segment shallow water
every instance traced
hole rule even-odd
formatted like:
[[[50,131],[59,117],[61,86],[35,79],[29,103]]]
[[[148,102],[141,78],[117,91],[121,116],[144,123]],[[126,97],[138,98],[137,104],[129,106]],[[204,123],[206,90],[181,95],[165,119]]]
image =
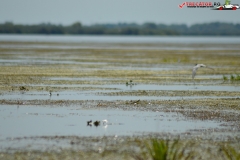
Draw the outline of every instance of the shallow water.
[[[109,91],[80,91],[82,92],[76,91],[61,91],[59,92],[53,92],[51,96],[50,96],[48,92],[29,92],[23,93],[15,92],[2,95],[0,95],[0,100],[18,100],[22,101],[33,100],[105,100],[109,101],[122,100],[140,100],[138,99],[145,100],[170,100],[197,99],[204,99],[206,98],[210,99],[210,98],[214,99],[219,98],[237,98],[239,97],[221,96],[138,96],[125,95],[123,96],[107,96],[99,94],[97,93],[102,93],[111,92]]]
[[[203,96],[164,96],[129,96],[131,95],[119,96],[115,95],[111,96],[101,95],[101,93],[106,93],[114,91],[115,92],[120,91],[118,92],[127,91],[143,91],[141,90],[150,91],[207,91],[219,91],[219,92],[223,91],[240,92],[240,86],[235,86],[201,85],[170,85],[140,84],[131,86],[127,86],[123,84],[114,84],[110,85],[39,85],[42,86],[49,86],[60,87],[64,88],[65,87],[69,87],[67,91],[60,91],[52,92],[52,95],[49,95],[49,92],[45,91],[31,92],[32,91],[22,92],[7,92],[0,95],[0,100],[58,100],[109,100],[107,101],[114,100],[139,100],[137,99],[146,100],[170,100],[189,99],[193,99],[216,98],[236,98],[238,97],[220,96],[222,97],[216,96],[207,96],[209,97]],[[74,90],[75,87],[95,87],[90,90],[82,91],[80,88],[79,91],[75,90],[70,91],[71,86]],[[105,89],[103,90],[99,90],[100,88]]]
[[[115,63],[105,62],[86,62],[66,60],[59,60],[41,59],[37,59],[34,57],[27,57],[26,56],[16,59],[10,58],[12,59],[0,59],[0,64],[5,66],[20,65],[41,65],[48,64],[46,65],[55,64],[71,64],[78,65],[76,64],[83,65],[93,65],[96,67],[94,68],[85,66],[80,70],[90,70],[88,69],[95,70],[140,70],[159,71],[178,70],[187,70],[191,68],[192,68],[192,66],[181,64],[178,63],[169,65],[170,64],[160,65],[156,64],[152,65],[140,65],[142,66],[132,64],[129,66],[130,65],[125,65],[124,67],[124,63],[123,63],[116,65]]]
[[[240,43],[239,37],[225,36],[218,37],[214,36],[98,36],[87,36],[79,35],[77,36],[71,35],[27,35],[1,34],[0,37],[0,41],[9,41],[34,42],[57,42],[72,43],[76,42],[87,43],[92,43],[96,42],[101,43],[151,43],[176,43],[180,44],[184,43],[188,43],[192,44],[197,43],[206,44],[210,43],[217,44],[229,44]]]
[[[134,135],[144,133],[156,133],[160,132],[181,133],[189,130],[200,129],[223,128],[220,124],[220,122],[212,121],[191,120],[184,118],[181,114],[173,113],[157,112],[135,111],[109,110],[104,109],[98,110],[91,110],[81,109],[81,107],[56,107],[56,108],[48,106],[43,107],[33,106],[9,106],[2,105],[0,108],[0,122],[1,130],[0,139],[5,140],[3,139],[9,138],[39,136],[74,135],[81,136],[92,136],[115,135]],[[87,126],[87,121],[91,120],[93,121],[106,119],[109,121],[108,125],[101,125],[97,127],[93,126]]]
[[[207,84],[197,83],[196,82],[194,86],[194,83],[176,84],[171,83],[166,82],[166,85],[150,84],[138,84],[134,85],[118,84],[108,84],[102,85],[74,84],[70,85],[66,84],[59,85],[61,84],[48,84],[32,85],[29,86],[43,86],[60,87],[64,88],[65,87],[73,88],[80,87],[100,88],[104,88],[106,90],[119,90],[123,91],[134,90],[164,90],[181,91],[179,90],[186,91],[229,91],[240,92],[240,86],[238,85],[234,86],[230,85],[229,86],[217,85],[217,83]]]
[[[20,44],[22,45],[0,45],[1,48],[47,48],[71,49],[82,48],[90,48],[94,49],[98,48],[103,48],[127,49],[131,48],[132,49],[152,49],[159,50],[157,49],[172,50],[216,50],[223,49],[240,50],[239,45],[240,41],[238,37],[231,37],[223,36],[225,37],[207,36],[86,36],[80,35],[76,36],[64,35],[12,35],[0,34],[0,41],[15,42],[43,42],[64,43],[60,45],[50,44],[44,44],[38,45],[34,44],[28,45]],[[121,45],[124,44],[131,44],[131,46],[127,45]],[[140,45],[133,45],[135,44],[142,44]],[[71,44],[71,46],[68,45]]]
[[[127,86],[119,84],[105,85],[101,85],[101,87],[110,88],[116,88],[122,90],[170,90],[181,91],[179,90],[186,91],[235,91],[240,92],[240,86],[229,86],[211,85],[198,85],[196,82],[196,85],[192,84],[178,85],[171,84],[173,85],[160,85],[150,84],[146,85],[138,84],[140,85]]]
[[[42,59],[38,59],[32,58],[26,59],[26,57],[23,58],[25,59],[0,59],[1,66],[2,65],[24,65],[29,64],[27,65],[32,64],[36,65],[51,64],[92,64],[97,65],[95,64],[103,65],[108,63],[100,62],[78,62],[67,60],[56,60]]]
[[[110,78],[94,77],[46,77],[42,79],[51,80],[63,81],[61,80],[68,81],[85,80],[92,81],[100,81],[117,80],[127,80],[124,78]],[[210,79],[219,80],[219,81],[223,79],[223,75],[198,75],[199,80],[200,79],[203,78]],[[136,70],[172,70],[172,68],[167,68],[168,67],[164,68],[136,68]],[[171,76],[169,75],[163,75],[163,74],[160,76]],[[229,77],[232,75],[226,75],[225,76]],[[129,69],[131,69],[130,67]]]

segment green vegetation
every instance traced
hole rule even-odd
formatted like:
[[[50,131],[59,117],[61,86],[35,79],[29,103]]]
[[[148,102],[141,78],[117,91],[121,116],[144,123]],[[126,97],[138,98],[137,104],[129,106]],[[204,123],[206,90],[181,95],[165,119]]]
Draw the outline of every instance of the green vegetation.
[[[234,78],[235,81],[240,81],[240,75],[236,75]]]
[[[227,157],[228,160],[239,160],[240,158],[240,151],[236,148],[229,145],[223,145],[222,144],[221,149],[226,157]]]
[[[226,81],[228,80],[228,77],[224,75],[223,76],[223,80]]]
[[[226,81],[228,80],[228,77],[224,75],[223,76],[223,80]]]
[[[124,141],[120,141],[112,140],[111,137],[107,138],[82,137],[70,136],[58,136],[52,137],[44,136],[44,139],[56,139],[61,142],[63,141],[70,140],[72,147],[68,148],[62,148],[58,150],[54,147],[56,149],[50,149],[43,151],[32,150],[30,149],[15,151],[0,151],[1,159],[6,159],[10,160],[21,159],[29,160],[33,159],[37,159],[41,160],[46,159],[56,160],[61,159],[72,159],[81,160],[98,159],[105,160],[114,159],[133,160],[131,159],[140,160],[206,160],[214,159],[223,160],[240,160],[239,143],[223,142],[218,142],[195,139],[191,140],[175,140],[151,139],[139,138],[123,137]],[[105,144],[106,146],[101,145],[101,143]],[[83,141],[85,143],[79,143]]]
[[[217,159],[221,158],[229,160],[239,160],[240,158],[239,146],[240,145],[236,144],[233,146],[230,145],[225,143],[216,143],[212,146],[208,144],[208,147],[203,147],[204,142],[188,141],[189,140],[180,141],[179,139],[175,140],[169,140],[158,139],[154,138],[149,141],[146,141],[144,146],[145,146],[147,150],[143,150],[140,155],[133,155],[134,159],[138,160],[149,159],[149,158],[153,160],[179,160],[184,159],[182,160],[195,159],[206,159],[207,157],[211,159],[210,157],[215,157],[219,156]],[[213,148],[217,148],[218,152],[215,152]],[[200,147],[202,146],[203,148]]]
[[[161,140],[153,139],[152,138],[151,143],[147,143],[148,152],[153,160],[176,160],[183,159],[187,160],[188,159],[192,159],[194,155],[194,153],[193,151],[187,152],[187,149],[188,145],[180,143],[180,141],[178,140],[174,140],[173,142],[169,140]]]
[[[238,81],[240,81],[240,75],[236,74],[234,77],[234,75],[230,75],[230,78],[226,77],[228,76],[223,75],[223,79],[224,81],[228,81],[229,78],[231,82]]]
[[[135,23],[129,23],[107,24],[98,24],[87,26],[82,25],[80,22],[73,23],[73,24],[68,26],[56,25],[48,23],[44,23],[35,25],[26,25],[14,24],[10,22],[6,22],[0,25],[0,33],[29,34],[72,34],[95,35],[231,35],[235,36],[240,35],[240,24],[224,23],[216,22],[200,24],[195,24],[191,26],[188,26],[184,24],[174,24],[170,25],[150,23],[151,22],[145,23],[140,25]]]

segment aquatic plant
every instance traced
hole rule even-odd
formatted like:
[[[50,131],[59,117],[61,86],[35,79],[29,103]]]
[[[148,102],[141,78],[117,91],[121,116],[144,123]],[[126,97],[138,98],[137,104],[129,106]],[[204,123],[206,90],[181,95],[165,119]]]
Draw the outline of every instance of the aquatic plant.
[[[231,82],[236,81],[240,81],[240,75],[236,74],[235,77],[232,73],[232,75],[230,75],[229,79],[227,76],[223,75],[223,80],[226,81],[230,80]]]
[[[230,80],[233,81],[240,81],[240,75],[236,74],[236,76],[232,75],[230,76]]]
[[[230,78],[231,81],[234,81],[235,79],[234,75],[231,75]]]
[[[223,80],[226,81],[228,80],[228,77],[224,75],[223,76]]]
[[[240,75],[236,75],[235,80],[240,81]]]

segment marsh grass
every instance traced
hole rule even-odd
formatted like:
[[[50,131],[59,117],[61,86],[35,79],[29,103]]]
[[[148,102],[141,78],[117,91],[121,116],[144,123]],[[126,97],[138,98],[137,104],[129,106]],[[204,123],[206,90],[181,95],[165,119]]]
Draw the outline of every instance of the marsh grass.
[[[232,82],[235,82],[240,81],[240,75],[239,74],[233,75],[234,74],[230,75],[229,79],[227,76],[223,75],[223,81],[225,82],[229,80]]]
[[[234,78],[235,81],[240,81],[240,75],[236,75]]]
[[[234,81],[235,79],[234,75],[231,75],[230,78],[231,81]]]
[[[145,138],[123,137],[113,140],[111,136],[109,137],[89,137],[67,136],[53,136],[48,137],[48,135],[42,139],[54,140],[55,142],[56,138],[60,143],[63,139],[64,142],[68,141],[72,143],[72,147],[63,149],[60,145],[58,150],[57,146],[53,146],[53,148],[49,147],[49,150],[40,151],[28,149],[23,149],[18,151],[8,150],[5,152],[0,152],[1,157],[0,159],[13,159],[11,160],[20,159],[24,159],[28,160],[33,159],[77,159],[86,160],[90,159],[113,160],[119,159],[128,160],[136,159],[134,160],[187,160],[192,159],[197,160],[201,160],[205,159],[210,160],[214,159],[227,160],[239,160],[239,154],[240,156],[239,148],[240,146],[234,142],[219,142],[208,140],[196,139],[188,140],[184,139],[170,140],[166,140],[154,138],[154,139]],[[238,141],[239,137],[234,140]],[[24,137],[21,139],[25,139],[28,137]]]
[[[176,160],[183,159],[188,160],[186,159],[191,159],[195,156],[195,152],[188,149],[194,144],[190,142],[186,142],[184,143],[179,140],[172,140],[174,141],[169,140],[165,140],[151,139],[150,142],[146,142],[146,146],[148,154],[150,155],[151,159],[156,160]]]
[[[146,150],[141,152],[140,154],[132,156],[135,160],[143,160],[147,159],[158,160],[180,160],[201,159],[212,159],[212,158],[228,160],[240,160],[240,154],[239,147],[237,146],[233,146],[228,143],[206,143],[203,141],[195,141],[189,140],[191,141],[185,140],[183,141],[178,139],[174,140],[150,139],[152,140],[145,141],[144,146]],[[215,152],[218,150],[220,152]]]
[[[226,157],[227,159],[228,160],[240,160],[240,151],[236,148],[233,147],[229,145],[221,145],[221,149]]]
[[[228,81],[228,77],[224,75],[223,74],[223,79],[224,81]]]
[[[233,82],[234,81],[240,81],[240,75],[236,74],[235,76],[233,75],[230,76],[230,80]]]

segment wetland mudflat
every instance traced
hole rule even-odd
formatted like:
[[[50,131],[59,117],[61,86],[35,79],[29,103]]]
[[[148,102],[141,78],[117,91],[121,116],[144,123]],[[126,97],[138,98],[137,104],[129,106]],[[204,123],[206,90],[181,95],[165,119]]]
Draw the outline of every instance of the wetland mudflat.
[[[221,38],[210,45],[201,38],[192,40],[174,37],[173,42],[168,37],[166,42],[163,37],[157,39],[149,37],[131,38],[116,40],[119,38],[107,38],[103,41],[92,37],[75,37],[67,43],[70,37],[35,37],[7,36],[0,36],[0,112],[1,126],[0,137],[1,142],[0,149],[2,157],[15,158],[10,156],[30,157],[23,152],[30,152],[36,157],[46,154],[45,150],[52,150],[50,156],[55,155],[55,152],[67,153],[72,158],[71,152],[82,151],[80,157],[87,159],[101,156],[108,158],[118,151],[118,157],[125,159],[133,159],[135,158],[122,148],[137,148],[149,138],[166,139],[178,138],[184,141],[199,139],[196,143],[210,145],[214,143],[223,143],[237,146],[235,142],[239,139],[240,127],[240,82],[238,78],[240,73],[240,62],[239,42],[230,37]],[[211,67],[215,70],[199,69],[194,82],[191,78],[192,67],[197,63],[204,63]],[[107,119],[113,124],[106,126],[87,126],[87,120],[102,120]],[[234,40],[234,43],[229,43],[226,38]],[[211,152],[212,157],[216,157],[216,152]],[[108,154],[100,154],[104,149]],[[138,154],[138,149],[131,152]],[[111,151],[111,145],[116,151]],[[126,156],[122,158],[121,153]]]

